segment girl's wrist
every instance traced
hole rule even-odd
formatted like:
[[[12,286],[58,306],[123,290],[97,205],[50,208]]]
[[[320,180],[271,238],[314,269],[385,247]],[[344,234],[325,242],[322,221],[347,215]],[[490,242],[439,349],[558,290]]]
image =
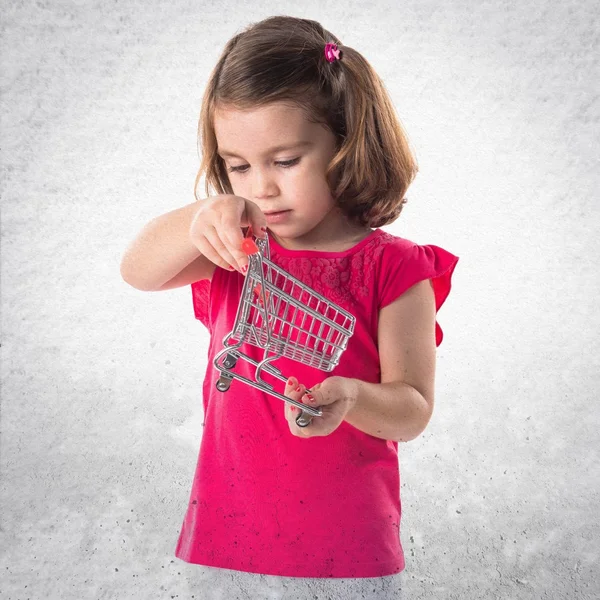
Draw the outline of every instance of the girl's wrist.
[[[348,412],[350,412],[358,402],[359,392],[359,380],[354,378],[345,378],[346,389],[344,394],[349,404]]]

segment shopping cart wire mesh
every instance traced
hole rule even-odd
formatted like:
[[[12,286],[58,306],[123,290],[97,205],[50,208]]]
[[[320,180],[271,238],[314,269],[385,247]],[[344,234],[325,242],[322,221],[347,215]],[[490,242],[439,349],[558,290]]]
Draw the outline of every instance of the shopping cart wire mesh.
[[[301,428],[309,425],[313,416],[322,416],[322,411],[295,401],[276,391],[262,376],[264,372],[281,381],[287,381],[279,369],[270,363],[282,357],[328,372],[334,369],[343,353],[354,330],[355,317],[305,284],[271,261],[268,238],[252,240],[249,227],[242,247],[248,255],[249,267],[243,286],[233,329],[223,340],[224,349],[218,353],[214,360],[214,366],[222,372],[216,386],[222,393],[228,390],[232,380],[236,379],[301,408],[296,422]],[[232,370],[240,357],[256,367],[254,381]],[[257,361],[243,353],[240,348],[245,344],[263,349],[263,360]]]

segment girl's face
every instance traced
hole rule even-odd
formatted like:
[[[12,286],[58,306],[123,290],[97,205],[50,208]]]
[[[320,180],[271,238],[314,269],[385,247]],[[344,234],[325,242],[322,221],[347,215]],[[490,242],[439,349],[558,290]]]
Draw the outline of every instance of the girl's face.
[[[221,107],[215,111],[214,124],[219,154],[224,161],[234,194],[255,202],[266,216],[268,227],[278,241],[289,248],[308,248],[342,233],[345,219],[331,194],[325,175],[326,169],[335,152],[335,135],[322,125],[309,122],[301,109],[290,104],[276,102],[265,106],[244,110]],[[280,211],[286,211],[279,215],[268,215]]]

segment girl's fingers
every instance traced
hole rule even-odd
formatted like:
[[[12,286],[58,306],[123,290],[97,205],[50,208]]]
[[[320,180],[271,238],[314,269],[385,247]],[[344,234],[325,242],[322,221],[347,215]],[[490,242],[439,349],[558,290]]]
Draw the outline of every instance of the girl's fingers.
[[[230,270],[229,267],[232,266],[219,255],[206,237],[195,240],[194,243],[195,245],[203,256],[204,256],[216,265],[226,270]]]
[[[204,256],[216,265],[226,270],[230,270],[230,266],[237,266],[236,262],[231,255],[228,255],[226,250],[222,244],[215,229],[210,227],[208,230],[204,231],[202,235],[194,239],[193,242],[201,253]],[[222,255],[225,250],[225,256]]]
[[[285,396],[299,402],[306,390],[306,386],[300,384],[295,377],[290,377],[286,383],[285,392]],[[285,416],[290,424],[295,423],[295,419],[298,414],[300,409],[286,401],[285,406]]]
[[[220,229],[222,241],[227,247],[229,253],[235,261],[234,265],[242,272],[244,267],[248,267],[249,262],[248,255],[244,250],[244,238],[237,214],[234,218],[230,218],[223,221]]]
[[[205,234],[208,240],[212,245],[223,261],[227,262],[226,270],[232,265],[237,271],[241,270],[241,265],[239,265],[237,260],[233,254],[226,245],[216,229],[210,228]]]
[[[259,251],[251,239],[244,239],[242,232],[242,227],[253,226],[257,236],[263,238],[267,237],[267,225],[265,216],[257,205],[248,199],[230,194],[221,194],[214,197],[208,198],[201,203],[190,225],[189,234],[192,241],[204,256],[216,265],[228,270],[237,270],[246,276],[249,266],[248,255]],[[252,244],[251,252],[245,251],[242,246],[245,241]]]
[[[285,390],[285,392],[284,392],[287,397],[288,393],[288,392],[292,392],[298,384],[298,380],[294,377],[290,377],[286,383]]]

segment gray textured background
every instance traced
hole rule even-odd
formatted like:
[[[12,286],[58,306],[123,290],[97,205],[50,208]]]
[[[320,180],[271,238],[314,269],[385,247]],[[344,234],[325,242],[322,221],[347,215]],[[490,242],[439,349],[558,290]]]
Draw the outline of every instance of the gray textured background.
[[[2,503],[0,596],[11,600],[72,599],[396,598],[402,586],[405,599],[590,599],[600,594],[598,502],[599,275],[598,4],[592,1],[536,2],[407,2],[309,1],[301,11],[295,2],[118,2],[64,1],[12,2],[2,1],[1,243],[2,373],[1,441]],[[192,201],[197,162],[196,131],[201,96],[209,73],[226,40],[250,22],[275,14],[288,14],[316,19],[366,56],[384,79],[417,154],[420,170],[401,218],[386,230],[421,243],[435,243],[461,256],[452,293],[438,316],[446,337],[438,352],[436,409],[429,427],[419,439],[400,446],[403,514],[401,534],[408,566],[401,577],[363,580],[303,580],[246,574],[185,564],[173,555],[188,496],[201,435],[201,390],[208,334],[193,317],[190,287],[159,293],[138,292],[120,280],[119,265],[126,246],[149,219]]]

